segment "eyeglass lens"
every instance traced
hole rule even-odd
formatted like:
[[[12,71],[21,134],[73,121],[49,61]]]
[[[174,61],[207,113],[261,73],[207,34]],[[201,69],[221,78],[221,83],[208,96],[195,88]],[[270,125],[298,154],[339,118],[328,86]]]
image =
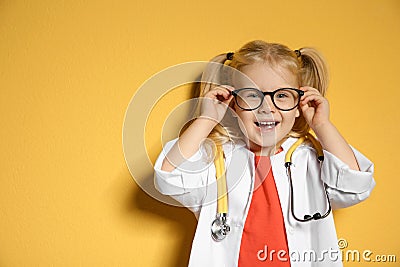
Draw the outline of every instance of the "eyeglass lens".
[[[299,94],[296,90],[289,88],[282,88],[284,89],[279,89],[274,92],[273,96],[271,96],[272,100],[274,104],[278,109],[285,110],[289,110],[295,108],[298,104],[300,98]],[[239,107],[243,109],[247,109],[249,110],[256,109],[262,104],[264,97],[263,93],[260,90],[251,88],[246,88],[239,91],[238,92],[236,97],[236,101]]]

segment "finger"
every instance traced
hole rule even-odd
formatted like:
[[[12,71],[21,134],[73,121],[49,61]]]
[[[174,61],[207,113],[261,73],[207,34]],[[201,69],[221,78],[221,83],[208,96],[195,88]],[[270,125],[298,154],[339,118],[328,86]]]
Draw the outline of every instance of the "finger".
[[[322,95],[319,91],[315,90],[310,90],[306,91],[302,91],[304,92],[303,96],[312,95],[319,95],[323,96]]]
[[[307,102],[315,100],[324,100],[325,98],[320,95],[313,94],[309,94],[311,95],[303,96],[305,97],[301,99],[301,102]]]
[[[231,95],[231,91],[230,91],[226,88],[222,87],[218,87],[218,88],[213,89],[213,93],[215,97],[222,101],[229,99],[229,98]]]
[[[233,87],[229,85],[220,85],[219,87],[229,90],[227,91],[230,92],[234,90],[234,87]]]
[[[233,93],[232,92],[234,89],[234,87],[227,85],[222,85],[218,87],[217,88],[221,89],[227,93],[227,95],[224,94],[224,95],[226,99],[230,97],[229,96]],[[227,96],[229,97],[226,97]]]
[[[318,90],[318,89],[308,86],[303,86],[299,88],[301,90],[305,92],[308,92],[313,91],[319,93],[320,93]]]
[[[306,115],[310,114],[310,111],[312,114],[315,110],[315,108],[306,104],[305,105],[301,105],[301,107],[300,107],[302,111],[303,115],[308,116]]]
[[[205,98],[206,97],[214,99],[221,98],[226,99],[230,94],[225,90],[221,88],[214,88],[205,94]]]
[[[305,92],[304,91],[303,97],[302,95],[301,100],[303,100],[307,97],[312,95],[324,97],[320,94],[320,92],[312,90],[309,91]]]
[[[230,95],[226,100],[222,101],[224,104],[229,105],[229,104],[233,99],[234,98],[233,95]]]
[[[319,104],[324,103],[326,99],[320,95],[311,94],[311,95],[306,96],[302,99],[301,100],[301,104],[305,105],[306,104],[312,102],[316,103],[314,104]]]
[[[303,115],[307,123],[310,125],[311,121],[312,122],[314,114],[315,114],[315,108],[311,107],[309,107],[302,111],[303,113]]]
[[[311,107],[311,105],[309,105],[307,101],[306,103],[300,102],[300,104],[299,104],[301,109],[303,113],[306,112],[307,109]]]

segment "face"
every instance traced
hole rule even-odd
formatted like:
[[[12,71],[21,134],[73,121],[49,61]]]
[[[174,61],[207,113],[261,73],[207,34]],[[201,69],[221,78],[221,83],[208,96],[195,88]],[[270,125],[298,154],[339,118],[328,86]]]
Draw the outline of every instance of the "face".
[[[276,108],[273,103],[270,96],[266,95],[262,104],[259,108],[251,111],[247,111],[242,109],[235,104],[234,108],[239,118],[239,124],[242,131],[247,138],[251,149],[256,155],[270,155],[274,153],[276,143],[282,140],[291,130],[294,124],[295,120],[300,114],[298,107],[289,111],[282,111]],[[296,77],[292,74],[282,69],[277,68],[273,69],[262,63],[255,63],[242,68],[241,72],[245,74],[249,78],[240,77],[236,77],[234,83],[235,89],[250,87],[259,89],[264,92],[272,92],[279,88],[298,88],[298,83]]]

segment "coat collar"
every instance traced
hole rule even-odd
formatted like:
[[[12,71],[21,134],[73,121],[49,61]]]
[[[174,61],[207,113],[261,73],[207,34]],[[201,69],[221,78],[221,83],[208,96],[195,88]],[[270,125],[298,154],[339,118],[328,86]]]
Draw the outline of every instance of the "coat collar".
[[[241,149],[246,148],[247,150],[247,146],[246,143],[242,140],[240,139],[234,142],[231,142],[224,144],[224,151],[228,151],[230,152],[236,149]],[[297,140],[299,138],[289,137],[282,143],[282,145],[281,146],[283,150],[281,153],[286,154],[286,153],[290,148]],[[254,157],[254,153],[249,150],[250,155]]]

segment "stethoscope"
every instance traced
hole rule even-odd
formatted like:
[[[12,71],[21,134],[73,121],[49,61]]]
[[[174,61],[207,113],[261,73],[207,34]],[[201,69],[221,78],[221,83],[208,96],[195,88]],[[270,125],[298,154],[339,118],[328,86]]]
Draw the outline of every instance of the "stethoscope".
[[[217,211],[215,220],[211,223],[211,236],[216,241],[221,241],[227,236],[230,231],[230,227],[228,221],[228,201],[227,186],[225,172],[224,155],[222,145],[216,145],[214,164],[215,165],[217,182]],[[303,143],[307,141],[311,142],[317,153],[317,158],[321,166],[324,159],[323,150],[321,145],[312,134],[307,134],[307,135],[298,139],[289,149],[285,157],[285,166],[287,175],[289,180],[290,192],[290,199],[291,213],[294,219],[299,222],[307,222],[313,220],[319,220],[328,216],[331,211],[331,207],[327,191],[325,190],[326,201],[328,206],[327,210],[322,216],[320,212],[317,212],[313,215],[306,214],[302,219],[297,217],[294,212],[294,205],[293,188],[291,170],[293,152]]]

